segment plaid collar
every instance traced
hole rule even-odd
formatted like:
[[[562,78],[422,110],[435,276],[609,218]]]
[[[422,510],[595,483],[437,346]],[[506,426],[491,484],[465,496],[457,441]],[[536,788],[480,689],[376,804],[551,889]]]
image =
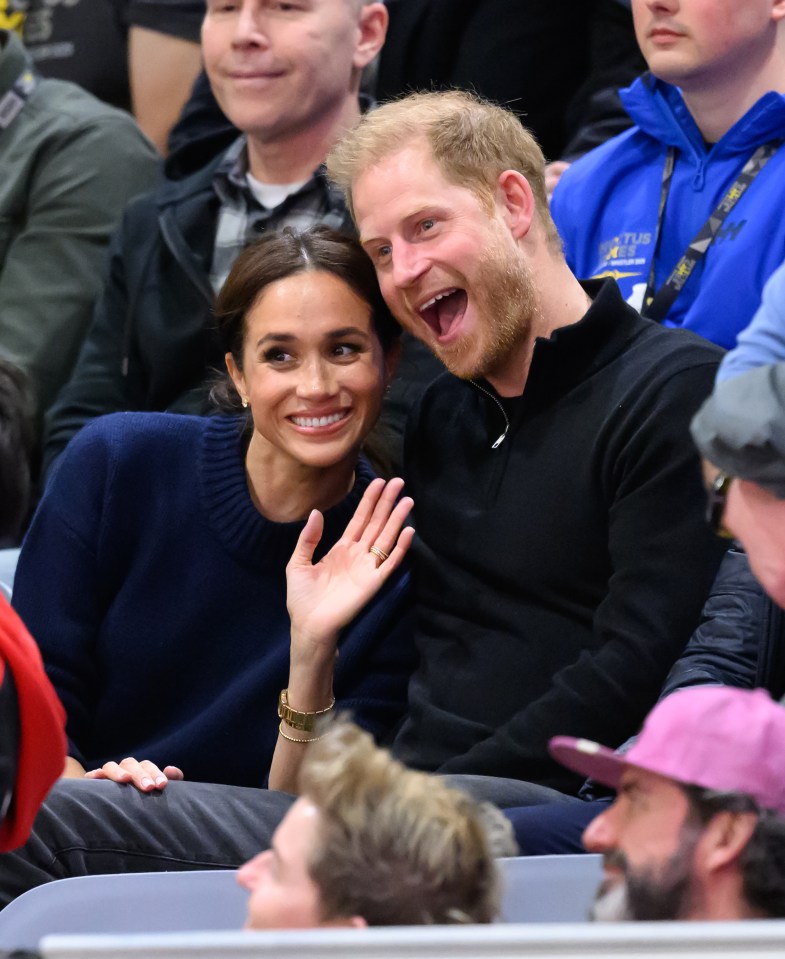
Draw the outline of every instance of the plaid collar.
[[[209,279],[213,291],[217,293],[225,281],[235,260],[243,248],[266,232],[279,230],[287,225],[301,232],[320,222],[342,232],[354,232],[342,195],[327,179],[324,165],[320,166],[303,186],[272,209],[263,208],[251,190],[246,179],[248,164],[246,138],[242,137],[231,145],[216,170],[213,180],[213,187],[220,202]]]
[[[242,206],[248,211],[260,208],[258,201],[248,185],[247,176],[249,167],[246,136],[242,135],[225,151],[223,159],[216,169],[213,180],[213,188],[222,205],[235,207]],[[323,193],[325,205],[330,212],[343,215],[345,206],[342,194],[328,179],[325,164],[321,164],[314,172],[309,180],[295,193],[284,202],[317,189]]]

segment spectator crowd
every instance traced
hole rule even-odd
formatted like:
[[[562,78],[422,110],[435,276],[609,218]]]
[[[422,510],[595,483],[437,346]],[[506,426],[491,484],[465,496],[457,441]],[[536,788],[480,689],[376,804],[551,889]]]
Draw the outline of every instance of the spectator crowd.
[[[253,928],[491,922],[499,915],[498,855],[601,852],[604,874],[591,917],[598,920],[785,918],[785,225],[785,0],[206,0],[83,0],[71,8],[0,0],[0,472],[1,555],[15,568],[10,604],[0,598],[0,849],[0,907],[45,881],[97,873],[238,867]]]

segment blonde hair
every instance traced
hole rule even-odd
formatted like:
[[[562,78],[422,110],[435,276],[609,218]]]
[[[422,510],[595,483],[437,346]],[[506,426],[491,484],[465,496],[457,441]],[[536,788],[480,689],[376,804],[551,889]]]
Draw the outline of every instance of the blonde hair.
[[[357,127],[345,134],[332,150],[326,161],[329,177],[343,192],[350,212],[354,218],[352,186],[358,175],[404,147],[425,141],[445,177],[453,183],[471,190],[487,208],[491,209],[497,179],[505,170],[512,169],[521,173],[528,181],[533,193],[537,210],[549,240],[560,246],[557,232],[550,215],[544,176],[545,159],[535,138],[512,112],[468,92],[454,90],[445,92],[415,93],[386,104],[365,114]]]
[[[485,807],[433,776],[407,769],[374,743],[370,735],[343,719],[331,723],[323,738],[310,747],[301,769],[300,790],[319,810],[318,847],[310,857],[309,872],[319,888],[326,918],[361,916],[370,925],[399,925],[491,922],[498,914],[500,891],[494,854],[514,854],[510,825],[494,807]]]

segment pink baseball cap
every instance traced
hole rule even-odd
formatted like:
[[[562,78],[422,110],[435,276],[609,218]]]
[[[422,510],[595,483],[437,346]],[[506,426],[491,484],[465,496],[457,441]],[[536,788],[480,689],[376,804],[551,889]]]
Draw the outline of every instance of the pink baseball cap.
[[[623,756],[592,741],[564,736],[553,737],[548,745],[551,755],[566,767],[616,789],[625,767],[634,766],[688,784],[719,791],[741,792],[753,797],[761,808],[771,809],[785,815],[785,708],[775,703],[764,689],[748,690],[719,686],[701,686],[677,691],[655,705],[646,720],[636,743]]]

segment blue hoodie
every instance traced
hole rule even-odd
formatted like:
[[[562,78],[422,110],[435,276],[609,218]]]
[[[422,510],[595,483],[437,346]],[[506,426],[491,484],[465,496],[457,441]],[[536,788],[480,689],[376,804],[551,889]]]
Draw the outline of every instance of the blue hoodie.
[[[553,196],[552,213],[563,242],[568,263],[579,278],[614,276],[628,302],[640,310],[653,254],[665,156],[672,145],[677,153],[656,264],[655,285],[658,290],[758,146],[785,136],[785,97],[771,91],[762,97],[718,142],[708,148],[678,89],[647,74],[621,93],[624,106],[636,125],[578,160],[564,174]],[[673,304],[664,325],[688,328],[724,347],[734,346],[738,332],[748,325],[760,302],[764,283],[785,257],[785,146],[772,157],[730,213],[714,241]]]

